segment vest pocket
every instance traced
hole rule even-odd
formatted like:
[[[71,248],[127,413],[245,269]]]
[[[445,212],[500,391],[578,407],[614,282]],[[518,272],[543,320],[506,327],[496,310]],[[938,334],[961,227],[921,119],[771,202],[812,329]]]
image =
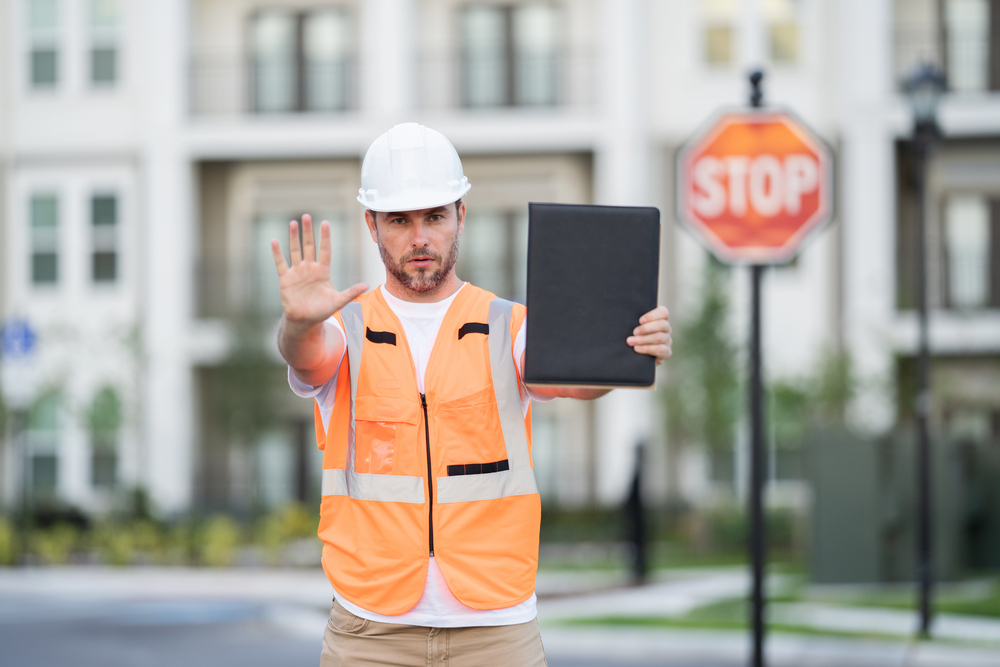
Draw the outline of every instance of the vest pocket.
[[[355,471],[360,473],[383,474],[392,474],[396,437],[396,424],[392,423],[359,421],[356,430],[355,463]]]
[[[355,407],[355,454],[354,469],[356,473],[388,475],[401,472],[398,468],[398,448],[407,441],[406,434],[417,423],[416,404],[405,399],[368,396],[370,397],[357,397]]]
[[[437,477],[447,476],[447,466],[494,462],[498,462],[508,458],[499,417],[493,386],[487,386],[468,395],[440,403],[437,412],[439,419],[435,437],[441,455],[437,463]]]

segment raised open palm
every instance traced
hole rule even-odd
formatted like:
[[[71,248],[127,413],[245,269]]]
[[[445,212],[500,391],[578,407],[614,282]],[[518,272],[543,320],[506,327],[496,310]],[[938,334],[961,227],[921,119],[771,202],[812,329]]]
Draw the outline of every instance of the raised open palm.
[[[330,278],[331,245],[329,224],[326,220],[321,223],[318,256],[316,250],[311,216],[307,214],[302,216],[303,242],[299,242],[298,221],[289,222],[289,246],[291,266],[286,263],[278,239],[270,242],[278,275],[281,301],[285,317],[288,321],[300,324],[312,324],[324,321],[367,289],[367,284],[360,283],[341,291],[337,291]]]

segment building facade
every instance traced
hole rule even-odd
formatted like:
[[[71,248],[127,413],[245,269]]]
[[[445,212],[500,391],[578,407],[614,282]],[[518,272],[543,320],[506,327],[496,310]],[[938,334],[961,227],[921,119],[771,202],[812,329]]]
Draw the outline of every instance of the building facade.
[[[929,212],[937,425],[993,442],[1000,434],[1000,48],[1000,5],[989,0],[77,0],[5,0],[0,6],[0,300],[4,321],[27,321],[38,334],[37,350],[4,378],[26,389],[11,404],[0,477],[4,507],[16,507],[25,493],[105,512],[123,488],[143,487],[164,516],[199,508],[249,510],[314,495],[319,466],[311,436],[311,405],[289,394],[272,340],[279,306],[268,240],[284,237],[287,220],[307,212],[332,223],[335,285],[383,282],[381,263],[355,200],[362,156],[372,140],[393,124],[414,119],[444,133],[456,145],[472,185],[458,274],[505,297],[523,300],[527,201],[659,206],[663,215],[660,297],[680,323],[696,309],[708,259],[700,245],[674,224],[674,158],[679,147],[716,108],[746,104],[748,68],[764,67],[766,101],[793,109],[834,147],[837,158],[836,221],[816,235],[794,264],[769,270],[765,282],[765,361],[769,378],[806,376],[830,349],[848,352],[861,383],[848,415],[854,427],[880,433],[905,418],[916,335],[912,288],[912,211],[907,148],[912,122],[898,82],[920,60],[932,60],[946,69],[951,87],[940,117],[946,135],[932,161]],[[565,506],[620,502],[627,489],[637,442],[648,441],[651,496],[709,503],[720,492],[703,447],[666,455],[663,400],[655,391],[619,390],[593,403],[561,401],[535,406],[535,466],[545,501]],[[733,339],[746,338],[749,287],[745,270],[736,269],[730,280]],[[737,432],[727,477],[737,493],[745,474],[743,438]]]

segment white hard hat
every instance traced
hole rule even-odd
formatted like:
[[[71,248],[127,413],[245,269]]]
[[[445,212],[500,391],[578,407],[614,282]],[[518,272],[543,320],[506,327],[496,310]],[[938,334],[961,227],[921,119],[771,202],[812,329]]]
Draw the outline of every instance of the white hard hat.
[[[397,125],[376,139],[369,148],[363,161],[359,194],[357,200],[368,209],[375,211],[405,211],[432,208],[455,202],[467,193],[471,186],[464,175],[460,159],[453,145],[441,133],[416,123],[406,123]]]

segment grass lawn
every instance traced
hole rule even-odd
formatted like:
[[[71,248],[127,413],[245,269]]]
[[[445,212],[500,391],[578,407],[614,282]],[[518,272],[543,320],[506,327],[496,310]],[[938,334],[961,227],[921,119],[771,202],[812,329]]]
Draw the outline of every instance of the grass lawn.
[[[677,617],[647,616],[612,616],[566,621],[567,625],[588,625],[691,629],[747,631],[749,627],[749,605],[745,599],[731,599],[697,608],[685,615]],[[783,632],[819,636],[831,636],[864,639],[887,639],[898,640],[899,636],[874,633],[859,633],[822,630],[801,626],[773,623],[768,623],[767,632]]]
[[[994,578],[975,581],[944,583],[937,586],[934,597],[934,611],[943,613],[1000,618],[1000,581]],[[805,601],[856,606],[917,610],[917,588],[914,584],[877,587],[843,587],[840,591],[835,587],[820,587],[802,590],[800,600]]]

